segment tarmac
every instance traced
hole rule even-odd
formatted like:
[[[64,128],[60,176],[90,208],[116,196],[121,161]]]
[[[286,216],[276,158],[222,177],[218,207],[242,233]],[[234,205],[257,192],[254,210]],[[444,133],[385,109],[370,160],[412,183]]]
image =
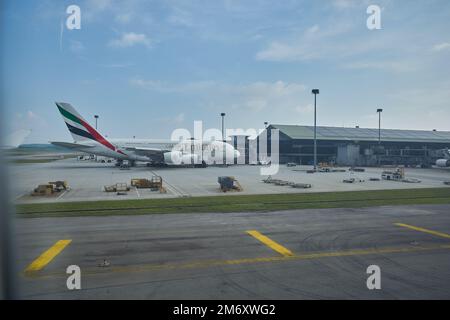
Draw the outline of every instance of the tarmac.
[[[312,174],[306,172],[310,167],[304,166],[288,167],[280,165],[278,173],[270,178],[285,180],[292,182],[311,184],[313,188],[307,189],[300,189],[263,183],[267,176],[261,175],[261,166],[241,165],[232,165],[227,167],[215,166],[210,166],[206,168],[193,168],[171,167],[154,168],[141,165],[126,170],[122,170],[110,163],[102,163],[72,159],[67,159],[44,163],[16,164],[9,166],[11,176],[13,197],[19,203],[113,200],[200,196],[207,196],[245,194],[305,193],[322,192],[395,189],[445,187],[443,182],[450,179],[450,170],[446,168],[423,169],[405,168],[406,177],[422,180],[420,183],[409,183],[389,181],[370,181],[370,178],[381,178],[381,172],[388,168],[365,168],[365,172],[349,172],[347,167],[343,167],[347,172],[319,172]],[[151,178],[154,174],[162,177],[166,193],[161,193],[144,189],[137,189],[133,188],[125,194],[118,195],[114,192],[108,193],[104,191],[104,186],[120,183],[130,184],[131,178]],[[58,180],[64,180],[68,182],[70,189],[50,197],[31,197],[30,194],[37,185]],[[229,192],[225,194],[220,191],[217,180],[219,176],[234,176],[243,188],[243,192]],[[348,178],[355,178],[365,181],[348,184],[342,181]]]
[[[244,213],[160,214],[137,216],[50,218],[22,218],[16,220],[17,257],[16,261],[22,298],[29,299],[450,299],[450,205],[417,205],[413,206],[392,206],[350,209],[315,209],[260,213]],[[81,271],[81,290],[68,290],[66,268],[71,265],[78,265]],[[367,283],[369,276],[366,269],[374,264],[380,268],[380,289],[369,289]],[[103,171],[96,166],[90,172]],[[105,172],[111,173],[112,168],[104,168]],[[204,175],[201,181],[210,181]],[[76,173],[70,169],[62,172]]]

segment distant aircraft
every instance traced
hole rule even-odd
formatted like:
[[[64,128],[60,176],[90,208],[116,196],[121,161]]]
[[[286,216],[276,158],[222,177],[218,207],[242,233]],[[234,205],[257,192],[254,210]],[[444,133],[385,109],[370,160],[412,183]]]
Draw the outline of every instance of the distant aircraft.
[[[6,136],[4,143],[5,144],[0,147],[3,149],[11,149],[19,147],[24,141],[31,133],[31,130],[22,129],[20,130],[14,131],[14,132]]]
[[[439,167],[450,167],[450,153],[449,149],[445,149],[441,150],[443,154],[444,158],[442,159],[438,159],[436,162],[436,166]]]
[[[207,141],[188,140],[180,141],[145,139],[107,139],[94,129],[69,103],[59,102],[55,103],[64,120],[73,138],[74,142],[50,142],[54,145],[60,146],[85,153],[114,158],[117,160],[117,165],[121,165],[125,159],[133,166],[136,161],[140,161],[155,165],[187,165],[206,166],[207,164],[222,163],[224,159],[230,164],[234,163],[234,159],[241,155],[232,145],[222,141]]]

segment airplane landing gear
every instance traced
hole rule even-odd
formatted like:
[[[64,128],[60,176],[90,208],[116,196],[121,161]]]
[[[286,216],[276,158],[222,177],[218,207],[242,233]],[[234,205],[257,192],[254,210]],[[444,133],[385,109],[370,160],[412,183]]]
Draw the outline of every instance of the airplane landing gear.
[[[207,166],[206,162],[204,161],[203,160],[201,164],[196,164],[195,163],[194,168],[206,168]]]

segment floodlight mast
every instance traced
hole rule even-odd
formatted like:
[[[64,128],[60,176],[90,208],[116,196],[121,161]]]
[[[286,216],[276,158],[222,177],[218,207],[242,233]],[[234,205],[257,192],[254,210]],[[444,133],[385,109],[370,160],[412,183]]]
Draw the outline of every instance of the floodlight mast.
[[[226,141],[225,136],[224,122],[224,118],[226,114],[222,112],[220,115],[221,115],[222,123],[222,142],[225,142]],[[226,157],[225,148],[223,148],[223,165],[226,165]]]
[[[94,115],[95,121],[95,129],[98,130],[97,126],[97,122],[99,117],[99,115]]]
[[[379,115],[379,136],[378,143],[381,144],[381,114],[383,111],[383,109],[379,108],[378,110],[377,108],[377,112]]]
[[[313,95],[314,93],[314,171],[318,170],[317,169],[317,114],[316,103],[317,99],[316,98],[319,93],[319,89],[313,89],[312,92]]]

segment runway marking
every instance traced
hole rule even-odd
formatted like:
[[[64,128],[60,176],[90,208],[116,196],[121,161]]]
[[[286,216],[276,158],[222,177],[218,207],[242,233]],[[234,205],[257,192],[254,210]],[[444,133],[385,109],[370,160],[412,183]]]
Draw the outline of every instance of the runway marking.
[[[22,195],[19,195],[14,199],[17,200],[25,195],[26,194],[20,194]]]
[[[426,251],[450,249],[450,244],[439,245],[416,247],[392,247],[364,249],[357,249],[344,251],[328,252],[317,252],[288,256],[264,257],[258,258],[249,258],[230,260],[215,260],[196,261],[185,263],[149,264],[129,266],[123,266],[104,268],[83,268],[83,272],[84,276],[94,276],[98,274],[103,274],[119,272],[129,273],[132,272],[148,272],[166,270],[191,269],[224,266],[261,263],[294,261],[301,260],[308,260],[331,257],[342,257],[368,255],[419,252]],[[50,273],[42,274],[35,274],[25,273],[26,276],[31,276],[36,279],[41,279],[57,277],[66,277],[65,273],[55,271]]]
[[[288,249],[279,244],[255,230],[248,230],[247,233],[263,243],[275,251],[279,253],[284,256],[293,256],[293,253]]]
[[[62,196],[64,196],[67,192],[69,190],[66,190],[60,194],[57,198],[58,199],[62,198]]]
[[[59,240],[51,247],[46,251],[43,253],[28,266],[25,270],[25,272],[31,272],[38,271],[42,269],[56,257],[66,246],[70,244],[72,240]]]
[[[427,229],[414,226],[406,224],[400,223],[395,223],[395,225],[402,227],[408,228],[417,231],[427,233],[437,236],[446,238],[450,238],[450,235],[448,234],[435,231]]]
[[[140,198],[140,194],[137,187],[135,187],[135,191],[136,191],[138,197]]]

